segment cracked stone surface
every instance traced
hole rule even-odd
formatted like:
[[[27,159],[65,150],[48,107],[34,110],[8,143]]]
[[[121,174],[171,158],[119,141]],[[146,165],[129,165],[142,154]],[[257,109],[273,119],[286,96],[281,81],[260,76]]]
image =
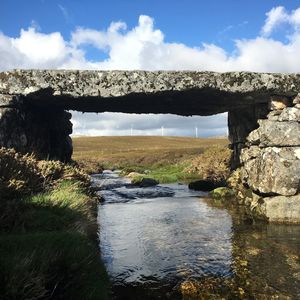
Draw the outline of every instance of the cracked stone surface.
[[[300,223],[300,119],[300,115],[298,105],[300,93],[291,102],[283,97],[276,97],[276,106],[273,99],[269,107],[273,110],[267,114],[266,118],[258,120],[258,128],[252,131],[246,139],[246,147],[242,149],[240,157],[242,164],[242,176],[245,184],[254,192],[262,196],[263,200],[263,204],[261,204],[261,211],[270,222],[289,223]]]
[[[244,178],[253,190],[265,194],[274,194],[287,196],[291,196],[299,193],[300,173],[300,161],[299,157],[300,147],[275,147],[259,148],[256,146],[252,146],[248,149],[242,150],[241,158],[244,165],[243,172],[244,170]]]
[[[139,112],[151,113],[166,112],[186,115],[197,114],[206,115],[218,113],[255,103],[268,102],[270,95],[282,95],[294,98],[300,91],[300,74],[275,74],[244,72],[217,73],[213,72],[165,71],[83,71],[49,70],[16,70],[14,71],[0,73],[0,95],[21,95],[32,104],[44,106],[49,105],[62,107],[67,110],[92,111],[96,112],[107,111]]]
[[[297,195],[288,197],[282,196],[270,197],[264,198],[264,202],[262,206],[264,212],[266,216],[270,222],[285,223],[291,223],[300,224],[300,194]]]
[[[259,120],[259,128],[251,132],[247,139],[250,144],[257,144],[259,143],[261,147],[280,146],[300,146],[300,123],[294,120],[287,122],[268,120]]]

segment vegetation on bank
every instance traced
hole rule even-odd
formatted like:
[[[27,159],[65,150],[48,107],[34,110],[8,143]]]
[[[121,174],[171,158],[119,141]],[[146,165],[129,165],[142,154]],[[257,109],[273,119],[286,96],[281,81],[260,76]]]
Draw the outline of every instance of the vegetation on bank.
[[[195,158],[191,160],[189,166],[185,170],[185,172],[201,175],[203,179],[214,182],[223,182],[225,183],[230,174],[230,166],[231,150],[227,147],[217,145],[205,150],[202,154]]]
[[[204,139],[199,139],[187,137],[155,137],[135,136],[131,137],[82,137],[73,139],[74,151],[74,159],[82,166],[86,165],[88,171],[96,173],[100,165],[103,169],[121,169],[123,175],[127,175],[133,172],[141,174],[136,176],[156,179],[161,183],[178,182],[190,182],[200,179],[215,180],[213,181],[222,180],[229,175],[229,167],[230,151],[227,147],[228,143],[228,139],[216,139],[210,138]],[[93,171],[92,164],[96,165]]]
[[[0,153],[0,293],[3,299],[106,299],[108,282],[104,267],[101,263],[97,242],[97,228],[96,217],[97,199],[89,190],[89,177],[77,167],[52,161],[36,161],[33,156],[17,154],[14,150],[1,148]]]
[[[97,242],[96,206],[97,200],[89,188],[90,184],[89,176],[82,169],[90,173],[99,173],[105,168],[122,169],[124,175],[134,172],[142,174],[138,176],[154,178],[161,183],[180,181],[189,182],[199,179],[218,180],[227,176],[229,156],[226,139],[203,139],[168,137],[99,137],[95,138],[74,138],[74,157],[78,163],[71,165],[66,165],[56,161],[37,161],[32,155],[22,155],[10,149],[0,148],[0,293],[3,299],[107,299],[108,281],[104,267],[101,263]]]

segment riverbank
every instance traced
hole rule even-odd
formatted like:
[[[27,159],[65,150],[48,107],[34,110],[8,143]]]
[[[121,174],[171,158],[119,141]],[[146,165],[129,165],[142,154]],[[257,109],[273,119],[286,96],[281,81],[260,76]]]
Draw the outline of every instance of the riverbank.
[[[29,156],[22,156],[10,150],[1,149],[0,162],[1,171],[0,178],[1,195],[0,210],[0,293],[3,299],[108,299],[108,280],[105,269],[100,259],[97,237],[97,199],[88,188],[89,184],[88,177],[77,168],[72,166],[67,166],[57,162],[40,162]]]

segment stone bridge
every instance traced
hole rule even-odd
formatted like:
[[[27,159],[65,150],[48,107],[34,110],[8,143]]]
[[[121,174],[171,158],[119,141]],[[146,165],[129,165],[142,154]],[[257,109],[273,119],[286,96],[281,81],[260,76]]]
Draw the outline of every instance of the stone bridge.
[[[300,222],[300,83],[300,74],[277,74],[234,72],[227,73],[158,71],[154,72],[140,71],[91,71],[18,70],[0,73],[0,146],[12,147],[21,152],[34,152],[38,157],[56,159],[64,161],[70,160],[72,153],[72,142],[69,136],[72,132],[71,115],[68,110],[87,112],[167,113],[187,116],[192,115],[211,115],[228,111],[228,119],[230,146],[233,150],[232,165],[233,169],[241,166],[244,185],[248,187],[263,199],[265,213],[271,221],[287,221]]]

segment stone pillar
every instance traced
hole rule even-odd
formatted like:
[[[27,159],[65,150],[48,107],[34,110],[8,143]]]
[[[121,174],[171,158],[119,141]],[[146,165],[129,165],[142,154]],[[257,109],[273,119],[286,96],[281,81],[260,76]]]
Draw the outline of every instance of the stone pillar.
[[[267,119],[258,120],[259,127],[250,133],[247,138],[246,147],[241,151],[242,173],[242,178],[244,182],[256,195],[260,196],[261,212],[272,222],[277,222],[300,223],[300,94],[292,101],[285,97],[275,97],[271,98],[270,107],[271,112],[267,115]]]
[[[0,94],[0,147],[14,148],[17,151],[23,153],[34,153],[40,159],[53,159],[63,161],[70,161],[72,153],[72,142],[69,136],[72,132],[71,114],[59,108],[53,108],[49,107],[45,108],[41,107],[33,106],[27,103],[19,96],[6,95]]]
[[[260,104],[255,104],[234,110],[230,110],[228,113],[228,123],[229,133],[230,147],[233,151],[231,162],[232,171],[240,166],[240,156],[241,150],[245,147],[246,139],[250,132],[258,127],[258,119],[265,118],[268,112],[268,105],[264,103]]]

